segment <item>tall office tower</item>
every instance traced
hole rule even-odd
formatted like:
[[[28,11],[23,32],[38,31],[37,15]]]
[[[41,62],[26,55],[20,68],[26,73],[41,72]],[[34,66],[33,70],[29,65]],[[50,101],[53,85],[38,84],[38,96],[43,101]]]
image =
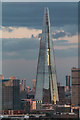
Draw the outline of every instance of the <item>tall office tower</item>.
[[[55,105],[57,103],[55,102],[59,100],[58,97],[57,83],[56,79],[56,75],[55,64],[54,57],[53,44],[51,35],[50,26],[49,12],[48,8],[45,8],[44,16],[43,27],[42,32],[42,36],[40,42],[40,48],[38,62],[37,71],[36,84],[35,99],[36,100],[42,100],[43,103],[52,103],[52,101]]]
[[[72,106],[79,106],[80,104],[80,68],[72,68],[72,75],[71,88],[71,100]]]
[[[20,108],[20,80],[16,79],[5,79],[3,80],[2,81],[2,110],[19,110]]]
[[[66,77],[66,90],[70,90],[70,76],[68,74]]]
[[[36,79],[31,80],[33,81],[33,84],[32,91],[35,92],[36,83]]]
[[[21,86],[21,91],[24,91],[26,88],[26,80],[25,77],[22,81]]]

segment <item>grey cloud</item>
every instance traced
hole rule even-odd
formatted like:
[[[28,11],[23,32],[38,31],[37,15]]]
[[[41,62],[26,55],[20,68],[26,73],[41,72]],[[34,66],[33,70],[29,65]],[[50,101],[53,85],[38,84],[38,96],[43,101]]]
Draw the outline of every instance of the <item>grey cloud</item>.
[[[2,19],[3,23],[2,21],[3,26],[26,26],[30,27],[41,28],[43,20],[44,8],[47,6],[49,8],[51,21],[51,25],[53,26],[57,26],[61,27],[59,26],[69,25],[78,24],[77,21],[78,17],[78,13],[77,9],[78,7],[78,3],[76,2],[52,2],[54,3],[48,2],[49,3],[45,2],[38,2],[32,3],[28,2],[24,3],[25,2],[20,3],[19,1],[19,3],[15,2],[14,3],[10,3],[4,2],[6,3],[2,3]]]
[[[12,32],[14,30],[8,27],[4,27],[6,28],[3,28],[3,32],[4,31]]]
[[[34,38],[30,39],[25,38],[21,39],[16,39],[18,38],[14,39],[3,39],[2,46],[3,49],[1,50],[6,51],[10,51],[8,52],[15,51],[19,51],[31,49],[35,49],[39,48],[39,42],[41,42],[37,39],[35,40]]]
[[[59,37],[63,37],[67,35],[67,33],[65,32],[59,32],[53,35],[54,39],[56,38],[57,40]]]
[[[68,40],[57,40],[53,42],[55,46],[66,46],[77,45],[77,43],[69,43]]]
[[[65,25],[62,27],[51,27],[52,38],[53,37],[55,39],[57,39],[61,37],[65,37],[67,35],[69,37],[74,35],[78,35],[78,25]],[[40,38],[42,34],[40,34],[39,33],[38,38]],[[60,31],[58,33],[55,31]],[[55,34],[54,35],[54,33],[55,33]]]
[[[77,56],[76,57],[78,56],[78,48],[70,48],[66,50],[55,50],[55,57],[62,58],[63,57],[64,58]]]
[[[5,59],[16,59],[21,58],[29,60],[32,59],[37,59],[38,52],[39,46],[40,41],[39,40],[31,39],[27,39],[23,38],[25,39],[3,39],[2,46],[2,58]],[[13,54],[14,52],[17,54]],[[12,53],[12,56],[11,54]]]
[[[2,59],[23,59],[21,58],[28,60],[36,59],[38,58],[39,50],[40,41],[33,38],[34,39],[27,39],[23,38],[25,39],[3,39],[2,46]],[[77,54],[77,48],[71,48],[73,49],[61,50],[55,50],[56,56],[57,57],[61,57],[76,56]],[[76,45],[74,44],[69,44],[67,40],[56,40],[58,41],[54,41],[54,46],[65,46]]]
[[[67,36],[71,36],[71,34],[69,33],[64,32],[60,31],[60,32],[54,34],[53,32],[52,37],[52,38],[57,39],[61,37],[65,37],[67,34]],[[40,34],[39,33],[38,38],[40,38],[42,34]]]
[[[7,28],[8,33],[9,32],[12,32],[13,30],[14,29]]]
[[[68,32],[70,36],[78,34],[78,24],[74,25],[65,25],[62,29],[66,32]]]
[[[61,27],[53,27],[52,25],[51,30],[51,31],[53,34],[56,33],[57,29],[59,31],[62,31],[63,29],[64,33],[62,34],[65,34],[69,36],[72,36],[78,34],[78,24],[73,24],[75,25],[69,24],[71,25],[65,25]],[[54,37],[54,36],[53,35],[53,37]]]

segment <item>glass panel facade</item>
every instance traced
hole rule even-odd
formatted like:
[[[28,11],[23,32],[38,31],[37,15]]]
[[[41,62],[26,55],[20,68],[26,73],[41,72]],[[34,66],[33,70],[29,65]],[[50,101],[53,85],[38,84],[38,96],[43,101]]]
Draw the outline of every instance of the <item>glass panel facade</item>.
[[[57,83],[56,78],[55,64],[54,57],[53,47],[51,35],[50,28],[49,12],[48,8],[46,8],[44,14],[43,28],[42,31],[42,39],[40,41],[40,49],[38,62],[37,75],[36,88],[35,97],[36,101],[37,99],[39,100],[43,100],[43,103],[54,101],[55,105],[57,100],[58,101],[59,100],[58,97]]]

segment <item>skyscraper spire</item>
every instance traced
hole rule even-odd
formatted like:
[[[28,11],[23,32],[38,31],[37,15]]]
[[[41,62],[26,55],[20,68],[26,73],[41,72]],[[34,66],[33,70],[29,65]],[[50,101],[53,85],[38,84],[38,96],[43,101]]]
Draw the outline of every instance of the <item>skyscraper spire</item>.
[[[44,104],[45,103],[49,103],[54,102],[55,105],[57,100],[58,101],[59,100],[58,97],[57,83],[56,79],[56,75],[55,64],[54,57],[53,44],[51,35],[50,26],[49,13],[49,9],[47,8],[45,8],[44,15],[43,26],[42,33],[42,37],[40,41],[40,48],[38,62],[37,72],[36,81],[37,79],[36,84],[35,99],[38,100],[42,100]]]

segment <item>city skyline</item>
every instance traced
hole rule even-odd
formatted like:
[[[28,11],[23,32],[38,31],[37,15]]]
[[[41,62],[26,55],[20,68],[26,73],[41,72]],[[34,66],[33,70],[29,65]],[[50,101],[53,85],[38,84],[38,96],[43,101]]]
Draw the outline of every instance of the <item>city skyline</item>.
[[[39,48],[40,37],[41,37],[42,22],[44,7],[49,7],[50,11],[51,20],[52,32],[53,39],[54,43],[56,62],[57,76],[58,82],[59,82],[64,85],[66,81],[65,75],[70,74],[70,72],[71,68],[75,66],[76,68],[78,59],[77,53],[78,55],[77,50],[78,46],[77,45],[78,41],[77,22],[77,3],[51,3],[26,3],[3,3],[3,10],[2,14],[3,20],[2,18],[3,24],[2,22],[3,28],[2,26],[3,33],[2,38],[3,36],[2,49],[2,57],[3,61],[2,66],[3,71],[2,72],[5,77],[14,76],[19,77],[17,78],[22,79],[26,78],[27,79],[27,83],[30,87],[31,85],[32,79],[36,79],[37,63]],[[16,7],[15,10],[12,8]],[[63,5],[63,9],[62,7]],[[15,45],[15,49],[14,47]]]
[[[79,92],[80,86],[80,78],[79,57],[79,6],[79,2],[2,2],[2,24],[0,27],[0,42],[1,48],[0,56],[2,55],[0,62],[0,68],[2,68],[0,71],[0,77],[1,81],[0,88],[0,119],[17,119],[45,119],[80,119],[80,96]],[[21,0],[16,0],[19,1]]]

